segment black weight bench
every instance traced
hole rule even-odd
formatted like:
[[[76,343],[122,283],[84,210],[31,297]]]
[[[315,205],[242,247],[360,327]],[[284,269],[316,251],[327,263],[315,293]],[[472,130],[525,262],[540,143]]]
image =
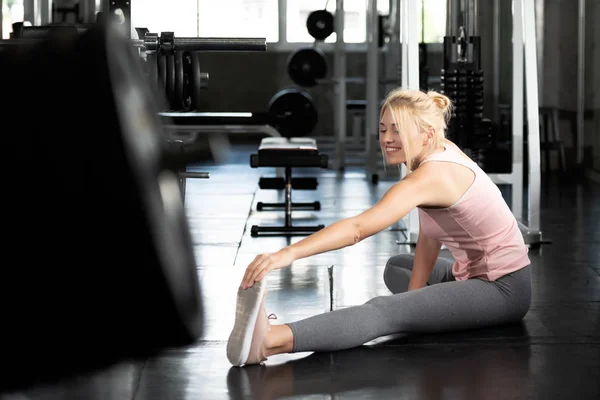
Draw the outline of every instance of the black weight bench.
[[[262,139],[257,154],[250,155],[250,164],[252,168],[267,167],[285,168],[285,178],[261,178],[259,185],[262,189],[285,189],[285,203],[257,203],[257,210],[261,211],[270,208],[285,210],[285,226],[264,226],[252,225],[251,230],[251,236],[257,237],[262,233],[274,235],[307,235],[322,229],[325,225],[307,226],[293,226],[292,221],[292,211],[302,209],[320,210],[320,205],[318,201],[310,203],[292,203],[292,189],[307,190],[315,190],[317,186],[316,178],[292,178],[292,168],[307,168],[311,167],[328,168],[328,156],[319,153],[315,139],[309,138],[277,138],[270,137]]]

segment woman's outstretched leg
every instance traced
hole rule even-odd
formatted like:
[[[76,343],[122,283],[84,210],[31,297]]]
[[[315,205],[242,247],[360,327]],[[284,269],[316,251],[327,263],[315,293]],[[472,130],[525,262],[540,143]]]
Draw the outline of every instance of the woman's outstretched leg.
[[[445,332],[486,327],[519,321],[528,311],[531,298],[529,266],[492,282],[478,279],[471,279],[463,281],[452,281],[433,285],[417,290],[375,298],[362,305],[333,311],[285,325],[273,326],[265,341],[265,354],[271,355],[285,352],[332,351],[355,347],[382,336],[398,333],[422,333]]]

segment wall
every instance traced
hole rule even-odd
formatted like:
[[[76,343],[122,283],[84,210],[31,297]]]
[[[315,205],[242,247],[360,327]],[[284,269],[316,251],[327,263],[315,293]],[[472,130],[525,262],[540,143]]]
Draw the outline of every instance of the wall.
[[[570,166],[574,166],[576,161],[576,126],[575,121],[577,108],[578,50],[578,0],[545,0],[544,53],[544,73],[541,80],[544,86],[544,95],[539,104],[546,106],[559,107],[562,117],[560,125],[561,136],[567,147],[567,157]],[[596,23],[600,18],[600,0],[586,0],[585,74],[584,83],[585,89],[584,166],[600,169],[600,51],[598,42],[600,38],[600,29]]]
[[[586,5],[586,83],[585,108],[591,111],[592,115],[587,119],[585,124],[586,142],[592,149],[591,153],[585,161],[587,166],[594,169],[596,171],[600,172],[600,25],[596,22],[600,21],[600,0],[587,0]]]
[[[577,64],[578,2],[573,0],[545,0],[544,43],[544,75],[541,81],[544,86],[544,95],[540,102],[540,106],[557,107],[571,111],[577,111]]]

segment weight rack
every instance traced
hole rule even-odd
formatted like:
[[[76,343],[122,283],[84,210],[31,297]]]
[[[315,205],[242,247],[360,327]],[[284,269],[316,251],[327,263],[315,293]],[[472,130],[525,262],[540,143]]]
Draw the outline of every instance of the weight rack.
[[[13,31],[9,40],[0,40],[0,49],[10,47],[32,45],[45,39],[58,37],[69,38],[75,37],[96,25],[101,24],[117,31],[131,41],[132,47],[137,50],[143,70],[149,81],[151,90],[155,91],[161,111],[160,116],[168,136],[165,142],[169,148],[177,147],[181,153],[184,141],[177,137],[177,133],[193,128],[195,134],[209,127],[205,126],[186,127],[173,124],[173,118],[182,115],[191,115],[200,108],[201,91],[208,86],[209,74],[200,69],[200,53],[212,51],[266,51],[267,47],[266,38],[218,38],[176,37],[173,32],[152,33],[146,28],[134,28],[139,39],[131,39],[131,0],[113,0],[105,3],[103,11],[97,14],[96,24],[51,24],[32,26],[22,22],[13,24]],[[178,165],[177,170],[182,194],[185,196],[186,182],[188,178],[209,179],[209,174],[205,172],[188,172],[184,165]],[[282,136],[274,129],[271,136]]]

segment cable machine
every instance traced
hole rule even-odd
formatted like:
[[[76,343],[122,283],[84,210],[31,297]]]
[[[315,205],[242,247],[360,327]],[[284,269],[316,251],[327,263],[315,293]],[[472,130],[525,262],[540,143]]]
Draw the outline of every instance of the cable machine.
[[[510,184],[512,196],[510,204],[526,243],[532,246],[537,246],[543,243],[540,227],[540,195],[541,187],[538,82],[534,0],[512,0],[513,35],[512,39],[513,57],[512,139],[508,153],[499,151],[491,131],[490,121],[483,117],[483,72],[481,68],[481,43],[478,26],[478,0],[447,0],[447,34],[444,40],[444,61],[442,73],[442,91],[454,101],[456,109],[449,127],[449,137],[478,162],[510,158],[509,171],[487,173],[495,184]],[[409,22],[417,19],[418,0],[400,0],[396,7],[391,8],[395,23],[392,32],[398,32],[391,40],[389,51],[400,53],[402,87],[419,90],[419,54],[417,25]],[[378,145],[376,146],[379,104],[381,97],[378,93],[378,60],[373,49],[377,42],[368,14],[367,89],[367,178],[371,179],[377,172]],[[523,216],[524,104],[527,115],[527,144],[528,166],[527,211]],[[417,212],[413,209],[404,220],[408,233],[405,241],[397,242],[404,244],[417,244],[419,225]],[[377,9],[376,0],[370,0],[369,13]],[[407,174],[404,165],[401,169],[401,178]]]

